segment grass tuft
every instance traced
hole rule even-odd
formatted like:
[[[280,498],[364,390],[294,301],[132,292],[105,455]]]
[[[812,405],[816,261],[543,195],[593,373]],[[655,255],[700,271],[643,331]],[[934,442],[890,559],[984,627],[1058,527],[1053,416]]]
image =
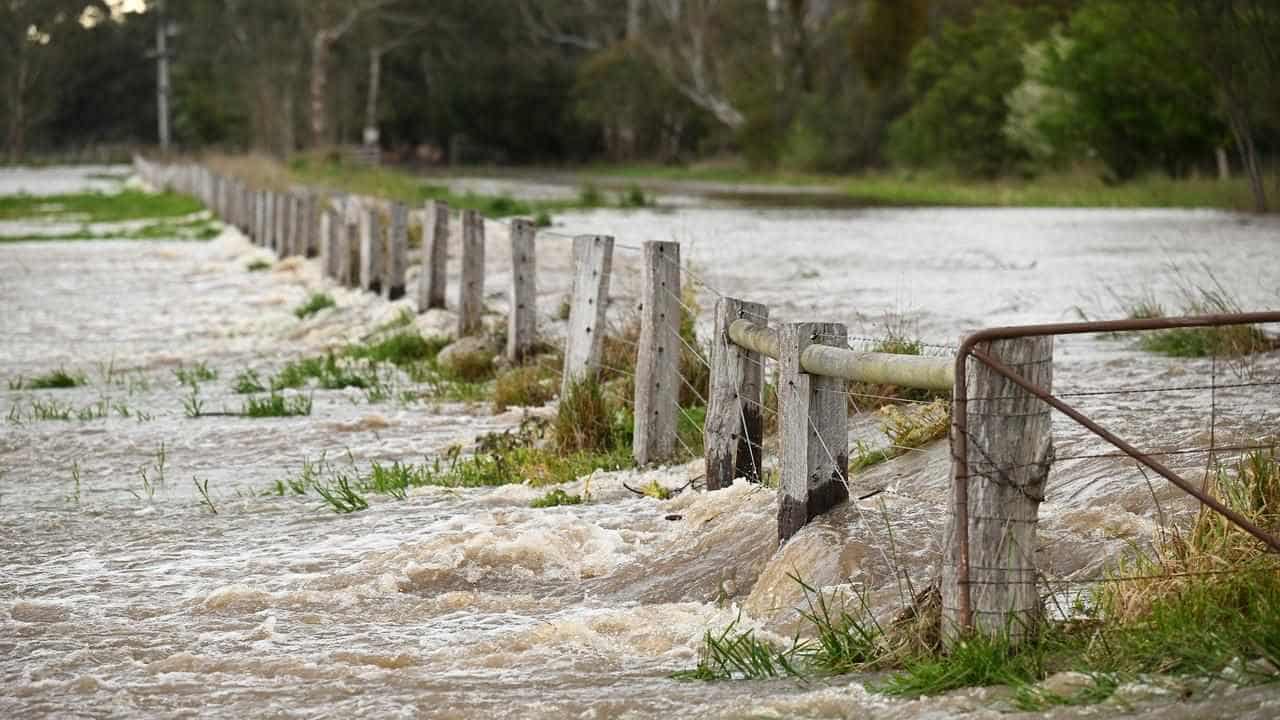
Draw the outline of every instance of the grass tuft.
[[[304,319],[328,308],[336,307],[336,304],[332,296],[326,293],[320,292],[316,293],[312,293],[303,304],[294,309],[294,315],[300,319]]]
[[[575,505],[582,504],[584,500],[582,496],[577,494],[570,495],[561,489],[557,488],[550,491],[544,495],[534,500],[530,503],[530,508],[546,508],[569,505]]]
[[[267,397],[251,397],[245,403],[242,413],[245,417],[255,418],[276,417],[309,416],[312,410],[312,397],[300,395],[286,396],[272,391]]]
[[[61,368],[52,372],[36,376],[25,382],[19,377],[16,388],[14,383],[10,382],[10,389],[20,389],[24,387],[28,389],[65,389],[85,385],[87,381],[84,375],[79,373],[72,374]]]
[[[272,266],[271,262],[265,259],[257,258],[248,263],[245,267],[246,271],[251,272],[261,272],[269,270]]]
[[[558,376],[553,369],[543,364],[534,364],[511,368],[498,375],[494,386],[493,399],[495,412],[502,412],[511,407],[540,407],[554,398],[557,391]]]

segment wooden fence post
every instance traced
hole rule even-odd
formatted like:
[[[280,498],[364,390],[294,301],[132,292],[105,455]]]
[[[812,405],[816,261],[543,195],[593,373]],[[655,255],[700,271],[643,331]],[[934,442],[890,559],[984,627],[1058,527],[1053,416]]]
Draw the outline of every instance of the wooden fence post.
[[[1035,554],[1039,508],[1053,459],[1052,408],[971,356],[966,365],[966,438],[956,437],[954,424],[951,444],[967,441],[967,523],[969,576],[967,586],[974,631],[985,634],[1007,633],[1015,643],[1034,632],[1043,612],[1036,584]],[[963,637],[962,594],[967,590],[958,569],[962,545],[958,535],[956,481],[962,470],[953,463],[951,508],[944,536],[941,591],[943,608],[942,623],[944,642],[950,646]],[[1052,391],[1053,336],[995,340],[977,346],[1044,390]]]
[[[287,195],[283,193],[274,193],[274,215],[273,248],[279,258],[285,257],[287,249],[286,243],[287,215]]]
[[[764,325],[768,319],[768,306],[727,297],[717,300],[715,311],[715,325],[710,354],[711,373],[704,436],[707,491],[730,487],[735,478],[745,478],[751,482],[761,482],[763,462],[763,406],[764,400],[763,355],[738,346],[728,336],[729,326],[740,318]]]
[[[376,294],[381,292],[382,285],[383,257],[382,249],[383,243],[379,216],[377,208],[372,206],[364,209],[361,217],[360,232],[360,243],[359,282],[362,289]]]
[[[644,243],[640,293],[641,328],[638,343],[635,382],[635,418],[633,434],[633,455],[637,464],[643,466],[670,459],[675,450],[679,401],[681,342],[679,335],[681,318],[680,295],[680,247],[678,242],[649,241]]]
[[[511,363],[522,363],[532,355],[537,334],[535,226],[530,220],[517,218],[512,220],[510,233],[512,266],[512,284],[506,354]]]
[[[565,397],[572,384],[596,376],[603,346],[605,314],[610,281],[613,237],[585,235],[574,237],[574,270],[562,381],[561,398]]]
[[[464,337],[478,333],[482,328],[484,289],[485,238],[483,217],[476,210],[465,210],[462,214],[461,269],[459,288],[459,314],[458,337]]]
[[[422,266],[418,281],[418,310],[423,313],[429,308],[445,308],[446,268],[448,254],[449,208],[447,204],[439,201],[431,201],[426,204],[423,225],[423,245]]]
[[[387,241],[386,282],[388,299],[393,301],[402,298],[406,292],[405,281],[408,241],[408,211],[403,203],[393,202],[390,211],[390,226]]]
[[[336,231],[337,224],[331,210],[326,207],[321,209],[318,219],[318,230],[320,242],[320,260],[322,276],[328,278],[336,278],[337,274],[336,262],[338,249],[338,235]]]
[[[847,347],[847,329],[842,323],[785,323],[779,327],[779,376],[778,387],[781,446],[778,519],[779,538],[783,543],[814,518],[848,498],[848,410],[845,380],[806,373],[800,367],[800,358],[805,348],[812,344]]]
[[[303,197],[302,224],[303,231],[300,253],[307,258],[318,257],[321,241],[319,225],[318,204],[317,196],[312,192],[308,191]]]
[[[286,254],[292,256],[301,255],[302,233],[302,199],[295,190],[288,193],[288,206],[289,210],[287,218],[288,230],[286,245]]]

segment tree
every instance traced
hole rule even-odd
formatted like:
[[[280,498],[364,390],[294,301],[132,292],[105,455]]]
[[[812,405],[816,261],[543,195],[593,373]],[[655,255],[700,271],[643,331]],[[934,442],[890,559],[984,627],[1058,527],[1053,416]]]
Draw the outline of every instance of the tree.
[[[0,0],[0,75],[5,78],[5,133],[6,147],[11,161],[18,161],[26,150],[28,129],[51,112],[56,102],[58,87],[52,80],[55,66],[63,57],[68,37],[82,28],[80,20],[87,13],[96,13],[100,19],[109,15],[109,10],[102,0]]]

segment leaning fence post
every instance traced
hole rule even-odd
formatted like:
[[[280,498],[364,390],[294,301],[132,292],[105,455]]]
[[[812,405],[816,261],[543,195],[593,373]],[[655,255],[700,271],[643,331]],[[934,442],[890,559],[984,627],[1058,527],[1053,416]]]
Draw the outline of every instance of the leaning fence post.
[[[573,384],[588,378],[593,378],[598,368],[603,347],[605,313],[610,281],[613,237],[587,235],[574,237],[574,270],[562,381],[561,396],[565,397]]]
[[[633,452],[635,461],[641,466],[670,459],[676,442],[680,373],[680,247],[678,242],[649,241],[644,243],[639,304],[641,317],[635,380],[635,418],[633,434]]]
[[[779,329],[779,376],[778,387],[781,446],[778,519],[779,540],[784,542],[815,517],[848,498],[848,407],[844,379],[812,375],[800,367],[802,353],[811,344],[847,347],[847,329],[842,323],[784,323]]]
[[[381,292],[383,263],[382,254],[382,239],[379,214],[377,208],[370,206],[363,210],[360,227],[359,266],[359,282],[362,289],[376,294]]]
[[[943,638],[948,647],[963,637],[967,629],[986,634],[1006,633],[1015,643],[1033,632],[1043,610],[1036,585],[1035,555],[1038,512],[1053,459],[1051,407],[972,356],[967,361],[963,386],[958,377],[956,399],[963,398],[964,423],[953,422],[950,443],[967,442],[967,468],[953,461],[950,509],[944,540],[941,588]],[[1053,336],[1041,336],[990,341],[976,346],[1048,392],[1052,389]]]
[[[735,320],[744,319],[761,324],[768,324],[768,306],[723,296],[716,302],[715,323],[710,355],[711,368],[707,411],[704,432],[707,491],[729,487],[735,478],[745,478],[752,482],[759,482],[762,474],[763,454],[763,355],[738,346],[729,337],[729,327]]]
[[[514,363],[521,363],[531,355],[536,341],[536,266],[535,243],[536,231],[532,221],[517,218],[512,220],[510,229],[512,273],[512,284],[507,342],[507,358]]]
[[[405,281],[408,234],[408,211],[403,203],[393,202],[390,209],[390,226],[387,240],[386,279],[388,299],[393,301],[402,298],[406,292]]]
[[[423,245],[422,266],[418,282],[418,310],[423,313],[429,308],[445,308],[446,266],[448,254],[449,206],[445,203],[438,201],[431,201],[426,205],[423,223]]]

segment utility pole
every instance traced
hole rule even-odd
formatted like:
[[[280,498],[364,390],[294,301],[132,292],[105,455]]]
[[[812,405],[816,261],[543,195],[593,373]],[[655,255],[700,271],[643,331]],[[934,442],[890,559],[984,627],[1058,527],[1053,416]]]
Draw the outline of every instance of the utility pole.
[[[154,53],[157,61],[157,94],[158,132],[160,148],[162,153],[167,153],[170,145],[169,106],[170,87],[169,66],[169,52],[167,46],[167,40],[169,33],[168,23],[165,14],[165,0],[158,0],[157,5],[156,45]]]

